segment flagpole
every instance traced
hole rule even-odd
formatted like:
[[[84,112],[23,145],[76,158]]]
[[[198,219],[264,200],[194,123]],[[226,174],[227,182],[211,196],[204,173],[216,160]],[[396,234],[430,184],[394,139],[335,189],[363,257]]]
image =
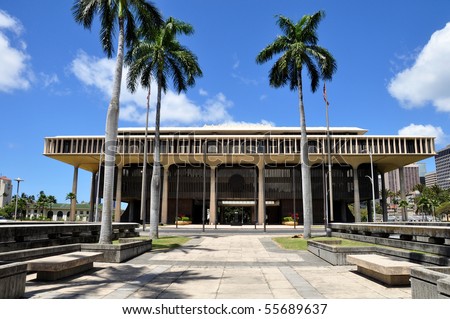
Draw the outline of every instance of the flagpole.
[[[325,103],[326,108],[326,112],[327,134],[327,144],[328,166],[328,180],[329,188],[328,186],[329,194],[329,212],[330,216],[328,217],[327,215],[327,227],[328,225],[328,218],[332,221],[334,221],[333,199],[332,174],[332,164],[331,155],[330,138],[329,117],[329,111],[328,113],[329,103],[327,99],[326,88],[326,86],[324,82],[323,91],[323,95]]]

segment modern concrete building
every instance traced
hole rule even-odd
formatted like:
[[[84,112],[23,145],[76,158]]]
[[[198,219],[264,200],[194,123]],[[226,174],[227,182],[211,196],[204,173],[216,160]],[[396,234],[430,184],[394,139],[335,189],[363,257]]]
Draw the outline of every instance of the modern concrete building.
[[[177,216],[189,216],[194,223],[202,223],[205,215],[209,223],[281,223],[284,217],[298,216],[303,223],[302,210],[300,136],[300,128],[261,126],[207,126],[192,128],[161,128],[161,159],[163,167],[163,177],[161,203],[161,223],[174,223]],[[349,222],[358,219],[361,202],[372,200],[372,164],[374,169],[373,180],[378,181],[378,175],[400,168],[400,177],[404,177],[402,168],[406,165],[435,156],[434,137],[382,136],[366,135],[367,130],[350,127],[330,128],[330,155],[328,151],[327,129],[310,127],[307,131],[311,169],[313,204],[313,223],[323,224],[324,220]],[[128,206],[123,214],[117,213],[116,220],[129,221],[141,221],[140,208],[144,139],[144,128],[121,128],[118,132],[115,183],[115,199],[118,203],[127,202]],[[44,155],[74,166],[73,189],[77,189],[78,168],[92,172],[91,212],[94,208],[98,172],[101,188],[103,176],[101,165],[104,136],[58,136],[45,138]],[[147,175],[148,187],[151,181],[154,141],[154,132],[151,130],[147,141],[149,150]],[[328,181],[328,154],[332,162],[332,188],[330,189]],[[379,197],[378,183],[374,183],[375,197]],[[354,216],[349,208],[349,204],[354,204]],[[386,187],[382,180],[382,192]],[[102,197],[102,188],[98,192]],[[151,198],[148,192],[147,201]]]
[[[436,171],[437,185],[442,188],[445,189],[449,189],[450,187],[450,145],[449,145],[444,149],[438,151],[435,157]]]
[[[0,208],[3,207],[11,202],[13,188],[11,179],[10,179],[5,176],[0,176]]]

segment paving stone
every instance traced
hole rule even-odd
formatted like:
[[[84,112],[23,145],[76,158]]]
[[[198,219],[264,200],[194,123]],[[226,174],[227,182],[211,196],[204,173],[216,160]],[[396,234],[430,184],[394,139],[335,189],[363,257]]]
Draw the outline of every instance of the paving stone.
[[[306,298],[310,299],[329,298],[337,299],[350,298],[366,299],[387,298],[411,298],[411,288],[389,288],[357,274],[354,266],[332,266],[316,256],[306,251],[292,251],[282,250],[271,238],[275,235],[258,232],[254,234],[241,234],[235,233],[216,236],[200,233],[180,248],[169,251],[151,251],[121,264],[95,263],[94,270],[77,277],[52,283],[39,283],[32,274],[27,276],[25,298],[47,299],[62,298],[99,298],[119,299],[132,298],[163,299],[293,299]]]

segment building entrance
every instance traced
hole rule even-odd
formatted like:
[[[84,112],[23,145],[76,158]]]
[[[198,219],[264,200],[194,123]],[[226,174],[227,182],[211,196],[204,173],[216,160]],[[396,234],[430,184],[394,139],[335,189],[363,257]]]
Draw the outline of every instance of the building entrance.
[[[219,223],[222,224],[234,225],[239,226],[248,224],[252,224],[252,211],[253,207],[235,206],[220,206],[219,209]]]

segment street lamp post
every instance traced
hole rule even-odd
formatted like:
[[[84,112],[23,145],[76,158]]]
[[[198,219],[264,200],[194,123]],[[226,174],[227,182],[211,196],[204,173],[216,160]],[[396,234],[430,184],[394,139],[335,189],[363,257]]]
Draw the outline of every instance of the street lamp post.
[[[374,181],[373,162],[372,153],[369,147],[369,153],[371,168],[371,177],[370,177],[366,175],[366,177],[370,179],[372,188],[372,196],[373,214],[373,222],[376,222],[376,218],[375,201],[375,192],[374,187],[375,181]]]
[[[330,139],[329,114],[328,110],[329,108],[329,103],[326,94],[326,87],[324,83],[323,92],[326,109],[326,122],[327,128],[326,132],[327,136],[327,152],[328,170],[328,174],[329,202],[329,208],[327,211],[327,218],[331,219],[331,221],[334,221],[334,216],[333,197],[333,193],[332,170],[332,161],[331,152]],[[328,218],[328,214],[330,215]]]
[[[17,186],[16,199],[15,208],[14,219],[16,222],[17,214],[18,202],[19,190],[20,182],[24,180],[19,177],[14,180],[17,181]]]

